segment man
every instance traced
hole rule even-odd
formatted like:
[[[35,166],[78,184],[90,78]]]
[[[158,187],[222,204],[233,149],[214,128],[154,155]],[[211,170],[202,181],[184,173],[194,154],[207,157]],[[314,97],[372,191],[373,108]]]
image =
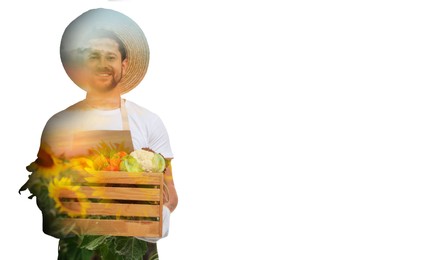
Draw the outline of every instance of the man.
[[[172,175],[171,161],[173,157],[170,146],[167,132],[160,118],[154,113],[127,100],[122,99],[121,95],[135,87],[143,78],[147,69],[149,52],[145,37],[137,25],[127,17],[115,11],[104,9],[95,9],[84,13],[70,24],[65,31],[61,43],[61,58],[66,72],[75,83],[87,92],[85,99],[53,116],[47,123],[42,135],[42,146],[48,146],[55,155],[68,158],[85,155],[88,149],[102,141],[109,141],[113,140],[124,143],[129,146],[130,150],[147,149],[163,155],[167,161],[165,173],[165,182],[168,192],[168,196],[163,213],[165,218],[176,209],[178,200]],[[157,249],[155,243],[148,243],[148,251],[143,259],[156,259]],[[63,238],[60,242],[60,259],[67,259],[66,253],[62,249],[66,247],[67,240]],[[155,242],[147,238],[143,240]]]

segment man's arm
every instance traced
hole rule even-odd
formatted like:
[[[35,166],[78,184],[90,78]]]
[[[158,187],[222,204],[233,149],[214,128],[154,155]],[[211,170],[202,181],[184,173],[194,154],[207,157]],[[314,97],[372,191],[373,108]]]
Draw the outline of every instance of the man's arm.
[[[178,202],[178,198],[173,179],[172,170],[171,159],[166,159],[166,167],[164,179],[165,179],[165,183],[167,187],[169,196],[169,201],[165,202],[164,205],[168,207],[171,212],[173,212],[177,206]]]

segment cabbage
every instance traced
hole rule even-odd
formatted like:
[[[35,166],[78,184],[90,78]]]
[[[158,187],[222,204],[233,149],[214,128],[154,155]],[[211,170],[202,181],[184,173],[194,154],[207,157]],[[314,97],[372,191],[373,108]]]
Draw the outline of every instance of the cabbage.
[[[163,172],[165,169],[165,165],[166,165],[164,157],[161,155],[150,151],[144,150],[136,150],[129,155],[134,158],[142,169],[142,171],[147,172]]]
[[[129,155],[127,155],[123,157],[121,162],[120,165],[120,171],[133,172],[142,172],[143,170],[138,161],[133,157]]]
[[[155,172],[164,172],[166,164],[164,157],[162,155],[155,153],[154,156],[153,161],[153,165],[155,166],[152,171]]]

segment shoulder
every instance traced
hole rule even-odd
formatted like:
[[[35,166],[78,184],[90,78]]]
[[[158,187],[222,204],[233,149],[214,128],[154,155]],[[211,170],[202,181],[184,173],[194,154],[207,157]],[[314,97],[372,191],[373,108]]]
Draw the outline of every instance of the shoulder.
[[[81,112],[81,101],[80,101],[68,107],[63,110],[56,113],[52,116],[51,115],[50,119],[47,121],[45,129],[54,128],[60,128],[67,127],[68,124],[73,123],[73,119],[79,117],[78,112]]]
[[[161,121],[159,116],[157,114],[146,108],[136,104],[137,103],[131,102],[133,101],[126,100],[126,107],[128,111],[128,113],[131,117],[135,117],[135,116],[144,120],[155,121]]]

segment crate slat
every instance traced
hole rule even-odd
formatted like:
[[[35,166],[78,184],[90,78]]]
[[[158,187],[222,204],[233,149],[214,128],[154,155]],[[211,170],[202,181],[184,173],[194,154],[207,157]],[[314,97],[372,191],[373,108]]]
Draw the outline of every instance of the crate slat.
[[[81,186],[77,186],[79,191],[85,195],[82,198],[90,198],[95,199],[99,198],[106,199],[125,200],[148,201],[160,201],[160,196],[159,189],[139,188],[134,188],[112,187],[99,187]],[[60,198],[81,198],[76,193],[68,190],[65,190],[61,193]]]
[[[129,184],[139,184],[156,185],[160,185],[163,181],[163,176],[158,173],[145,173],[142,175],[141,173],[121,172],[123,171],[118,172],[110,171],[99,171],[93,174],[87,173],[82,173],[77,176],[73,176],[74,180],[78,182],[104,183]]]
[[[79,211],[83,205],[87,210],[86,215],[94,215],[117,216],[124,216],[147,217],[159,217],[159,205],[146,205],[132,204],[110,203],[101,203],[79,202],[61,202],[65,207],[74,211]]]
[[[70,227],[74,227],[73,231],[79,234],[103,235],[122,236],[133,236],[156,237],[161,237],[161,227],[159,230],[159,222],[151,221],[143,221],[121,220],[110,220],[88,219],[65,219],[57,219],[58,223]]]

